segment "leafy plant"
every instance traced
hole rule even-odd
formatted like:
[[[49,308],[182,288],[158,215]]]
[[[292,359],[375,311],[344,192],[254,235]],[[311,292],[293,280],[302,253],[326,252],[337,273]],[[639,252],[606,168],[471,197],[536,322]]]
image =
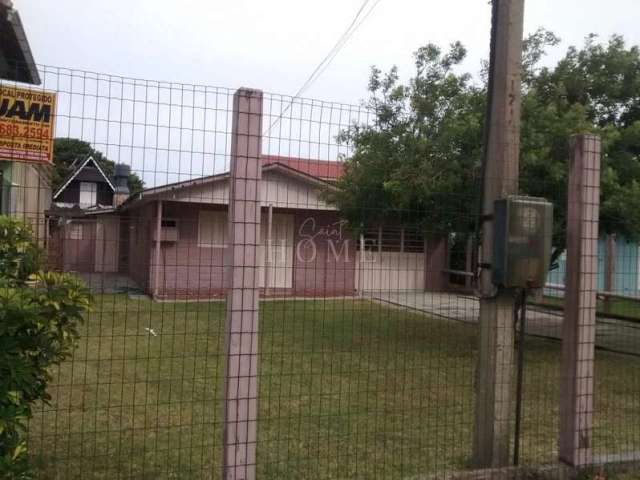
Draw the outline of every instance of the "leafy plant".
[[[43,257],[42,253],[32,240],[29,228],[16,219],[0,217],[0,478],[28,478],[27,449],[25,434],[28,420],[31,416],[33,406],[38,400],[48,404],[50,397],[46,389],[51,377],[49,369],[69,357],[79,336],[78,327],[83,320],[83,315],[90,309],[91,295],[81,280],[69,274],[39,271]]]
[[[33,242],[32,233],[29,227],[22,222],[7,216],[0,216],[0,281],[9,282],[12,284],[21,283],[29,279],[27,278],[38,270],[42,261],[43,257],[41,249]]]
[[[338,191],[326,194],[352,226],[393,223],[422,225],[425,233],[471,233],[475,230],[482,173],[481,166],[484,118],[487,89],[485,69],[481,74],[482,82],[474,82],[470,74],[460,71],[466,53],[459,41],[445,51],[432,43],[415,52],[415,72],[408,82],[402,82],[395,67],[385,74],[374,66],[369,79],[369,98],[365,104],[374,113],[371,124],[354,124],[341,133],[337,139],[354,148],[351,156],[345,159],[345,173],[337,183]],[[572,134],[590,132],[600,135],[603,141],[600,217],[600,233],[614,233],[632,241],[640,240],[640,47],[627,45],[621,36],[613,36],[606,42],[598,42],[595,36],[589,36],[582,48],[570,47],[565,56],[553,67],[540,66],[546,48],[557,45],[559,40],[553,33],[541,29],[524,39],[519,189],[522,194],[545,197],[554,204],[554,241],[553,262],[565,249],[569,139]]]

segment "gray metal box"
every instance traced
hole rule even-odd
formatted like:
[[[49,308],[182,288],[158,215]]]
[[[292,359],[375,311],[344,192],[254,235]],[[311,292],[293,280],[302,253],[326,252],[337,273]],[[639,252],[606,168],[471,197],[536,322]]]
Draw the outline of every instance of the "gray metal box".
[[[541,288],[545,285],[550,259],[553,224],[553,205],[542,198],[519,196],[510,196],[494,202],[494,236],[492,272],[492,280],[495,285],[505,288]]]

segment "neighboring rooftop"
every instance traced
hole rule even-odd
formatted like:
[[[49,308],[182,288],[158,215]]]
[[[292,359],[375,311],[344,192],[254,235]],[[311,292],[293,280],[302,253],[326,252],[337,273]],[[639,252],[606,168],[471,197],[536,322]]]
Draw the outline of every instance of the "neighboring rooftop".
[[[344,165],[342,162],[334,161],[307,159],[293,157],[289,157],[270,155],[262,155],[263,166],[278,164],[286,166],[290,168],[314,177],[327,181],[335,181],[343,175],[344,171]]]
[[[42,83],[18,12],[13,7],[11,0],[0,0],[0,79],[15,81],[37,85]]]
[[[83,174],[82,180],[93,182],[105,182],[113,192],[116,190],[110,178],[105,173],[93,156],[88,156],[80,162],[77,160],[72,163],[71,167],[71,171],[63,181],[59,188],[54,192],[53,197],[54,201],[69,185],[69,184],[81,174]]]

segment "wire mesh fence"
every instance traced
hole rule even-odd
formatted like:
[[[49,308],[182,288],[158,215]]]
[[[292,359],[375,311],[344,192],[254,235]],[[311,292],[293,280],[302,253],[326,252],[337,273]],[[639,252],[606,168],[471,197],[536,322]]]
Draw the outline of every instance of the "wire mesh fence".
[[[377,112],[366,105],[348,105],[253,91],[160,82],[43,66],[39,91],[55,93],[53,167],[3,160],[2,213],[27,218],[47,255],[49,268],[82,278],[94,296],[71,357],[51,369],[50,401],[37,404],[28,423],[28,457],[39,478],[223,478],[266,478],[442,478],[447,474],[478,474],[474,438],[484,405],[478,406],[479,305],[475,283],[479,267],[477,238],[480,168],[465,172],[470,188],[465,192],[433,191],[422,209],[388,209],[376,194],[376,163],[357,168],[363,149],[353,138],[384,130]],[[594,392],[592,442],[595,463],[638,460],[640,449],[640,370],[638,244],[619,238],[614,253],[604,237],[599,241],[595,341]],[[542,291],[528,297],[525,342],[515,340],[522,325],[515,310],[507,329],[514,349],[503,380],[510,395],[502,419],[510,466],[516,447],[520,466],[560,471],[558,444],[560,425],[561,346],[567,257],[562,255]],[[412,178],[387,178],[390,198]],[[521,401],[516,393],[518,352],[523,351]],[[402,152],[386,159],[383,151],[379,165],[403,161]],[[517,410],[522,419],[516,439]]]

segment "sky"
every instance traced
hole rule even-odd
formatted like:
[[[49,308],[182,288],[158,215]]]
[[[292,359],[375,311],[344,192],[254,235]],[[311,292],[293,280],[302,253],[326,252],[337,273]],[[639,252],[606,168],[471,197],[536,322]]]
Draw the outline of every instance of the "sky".
[[[292,102],[288,96],[297,92],[352,21],[364,0],[271,0],[173,0],[13,0],[23,22],[37,63],[46,66],[42,88],[58,92],[55,136],[85,139],[114,161],[127,163],[151,186],[225,171],[229,167],[232,93],[241,86],[265,91],[262,153],[334,161],[349,155],[349,147],[337,142],[337,134],[354,123],[367,123],[371,117],[359,104],[366,97],[369,69],[374,64],[385,71],[397,64],[402,80],[410,77],[414,70],[412,52],[429,42],[445,47],[458,39],[467,47],[468,57],[460,69],[477,75],[482,60],[488,57],[491,12],[488,0],[370,0],[364,11],[376,5],[326,70],[303,94],[304,99]],[[581,45],[585,36],[594,32],[604,39],[615,33],[624,35],[631,44],[640,44],[640,30],[634,25],[640,11],[639,0],[525,0],[525,36],[542,26],[556,33],[563,41],[544,61],[549,65],[557,61],[570,45]],[[50,68],[67,67],[75,71]]]
[[[246,86],[281,94],[294,94],[330,49],[354,16],[363,0],[233,0],[109,0],[14,0],[14,6],[20,11],[37,63],[69,67],[133,77],[236,88]],[[459,39],[469,51],[464,69],[473,73],[479,70],[480,61],[488,56],[490,8],[488,0],[380,0],[375,9],[347,43],[330,66],[304,95],[308,97],[354,104],[365,97],[369,67],[374,64],[386,70],[396,63],[404,79],[413,71],[411,52],[429,42],[444,46]],[[580,45],[587,34],[596,33],[605,38],[614,33],[623,34],[630,43],[640,44],[640,31],[635,20],[640,13],[639,0],[525,0],[525,34],[543,26],[562,37],[562,45],[550,53],[547,63],[556,61],[569,45]]]

